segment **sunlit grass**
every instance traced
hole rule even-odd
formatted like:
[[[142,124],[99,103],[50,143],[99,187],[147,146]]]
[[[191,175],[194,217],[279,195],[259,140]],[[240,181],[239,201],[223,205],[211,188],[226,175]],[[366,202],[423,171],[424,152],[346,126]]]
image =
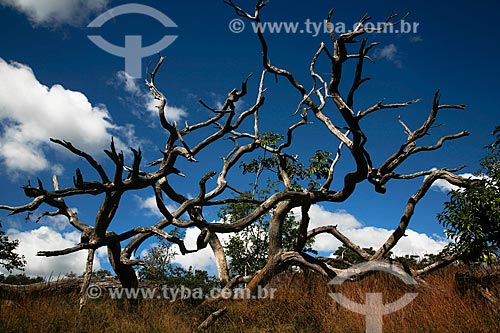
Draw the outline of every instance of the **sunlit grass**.
[[[273,300],[251,300],[219,302],[208,306],[197,306],[189,301],[179,301],[172,303],[165,300],[143,300],[135,313],[128,312],[125,304],[109,300],[90,301],[82,314],[78,314],[77,295],[55,295],[44,298],[27,298],[14,300],[10,302],[3,301],[0,310],[0,332],[192,332],[212,312],[224,306],[228,308],[227,313],[215,322],[208,331],[213,332],[365,332],[365,317],[342,308],[328,295],[332,290],[327,280],[303,274],[283,275],[272,284],[278,289]],[[364,303],[366,292],[381,292],[384,296],[384,303],[395,301],[407,292],[418,292],[419,296],[408,306],[397,312],[384,316],[384,332],[500,332],[500,309],[473,292],[461,296],[454,286],[454,274],[467,268],[451,266],[428,277],[426,286],[410,287],[388,273],[377,273],[358,282],[345,283],[334,290],[359,303]],[[500,295],[500,286],[491,287],[492,294]]]

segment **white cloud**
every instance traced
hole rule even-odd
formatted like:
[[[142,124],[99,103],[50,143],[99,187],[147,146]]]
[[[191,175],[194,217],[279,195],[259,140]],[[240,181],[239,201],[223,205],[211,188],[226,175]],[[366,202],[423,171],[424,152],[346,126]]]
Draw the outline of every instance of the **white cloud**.
[[[309,230],[320,226],[327,225],[337,225],[339,229],[351,229],[360,227],[362,223],[358,221],[355,217],[344,210],[338,210],[334,213],[324,209],[321,205],[311,205],[309,212],[311,219],[309,226]],[[300,208],[295,212],[300,213]]]
[[[132,77],[127,73],[123,71],[119,71],[116,75],[116,78],[119,85],[123,86],[125,91],[131,94],[131,100],[141,108],[147,111],[147,114],[154,119],[158,119],[158,110],[156,106],[159,104],[148,90],[138,85],[139,80]],[[169,105],[168,100],[165,109],[165,115],[168,121],[178,121],[187,115],[186,111],[183,109]]]
[[[164,216],[163,215],[158,208],[155,196],[151,196],[146,198],[143,198],[137,195],[135,195],[135,199],[136,199],[140,209],[142,209],[146,211],[145,215],[150,216],[154,216],[159,218],[163,218]],[[177,208],[177,206],[170,204],[167,203],[166,206],[167,210],[171,212],[175,211]]]
[[[209,245],[205,248],[197,252],[184,255],[180,254],[179,248],[175,243],[172,247],[177,254],[174,258],[173,262],[178,264],[187,269],[192,266],[195,269],[201,269],[206,270],[210,272],[216,272],[216,264],[214,255],[212,250]],[[185,233],[184,242],[187,249],[196,249],[196,240],[201,231],[197,228],[188,228]]]
[[[109,0],[0,0],[0,5],[9,6],[28,16],[31,22],[35,24],[48,25],[58,25],[62,24],[77,25],[81,24],[87,18],[89,14],[99,12],[105,8]]]
[[[138,203],[140,209],[146,210],[145,214],[148,216],[163,217],[157,206],[155,197],[153,196],[143,199],[143,198],[139,196],[135,196],[136,199]]]
[[[344,210],[339,210],[335,212],[330,212],[323,207],[315,204],[309,209],[310,221],[309,230],[320,226],[331,225],[337,225],[338,229],[355,243],[364,248],[368,248],[372,247],[376,249],[382,245],[392,233],[392,230],[377,227],[365,226],[351,214]],[[424,233],[419,233],[413,230],[409,229],[405,232],[407,236],[402,238],[392,251],[397,256],[403,256],[407,254],[423,256],[424,254],[439,253],[448,242],[436,235],[432,237]],[[216,274],[216,265],[213,253],[209,246],[201,251],[185,255],[181,255],[177,245],[172,246],[178,254],[172,261],[179,264],[186,269],[190,267],[207,270]],[[321,234],[316,236],[313,248],[322,252],[333,253],[342,244],[330,234]],[[196,249],[196,240],[200,232],[198,228],[190,228],[186,230],[185,240],[185,244],[188,249]],[[228,234],[217,234],[224,245],[233,233]],[[293,212],[297,218],[300,218],[300,209],[294,209]]]
[[[0,158],[8,170],[12,172],[22,171],[27,172],[35,172],[48,169],[50,164],[45,155],[47,149],[53,148],[57,145],[49,143],[49,138],[57,138],[70,141],[76,146],[90,153],[101,153],[109,144],[112,131],[118,131],[122,129],[113,124],[107,109],[103,105],[95,106],[91,105],[86,96],[80,92],[68,90],[57,84],[49,88],[38,81],[31,68],[26,65],[14,62],[8,63],[0,58],[0,117],[1,125],[0,148]],[[62,168],[56,165],[53,171],[61,172]],[[117,139],[117,145],[122,144]]]
[[[368,248],[372,247],[376,249],[382,245],[392,233],[392,230],[377,227],[365,226],[351,214],[344,210],[339,210],[335,212],[330,212],[320,205],[315,204],[309,209],[310,221],[309,230],[320,226],[333,225],[337,225],[338,229],[353,242],[364,248]],[[413,230],[409,229],[405,232],[407,236],[402,238],[392,251],[397,256],[403,256],[407,254],[421,256],[432,253],[439,253],[447,243],[446,240],[435,235],[432,237],[424,233],[419,233]],[[172,261],[180,265],[186,269],[190,268],[207,270],[211,274],[217,274],[215,258],[210,246],[197,252],[184,255],[180,254],[178,246],[174,244],[171,248],[177,253]],[[313,248],[322,252],[333,253],[342,244],[330,234],[321,234],[316,236]],[[199,228],[187,228],[184,239],[186,248],[191,250],[196,248],[196,241],[200,232]],[[218,234],[222,244],[227,244],[228,239],[235,233],[228,233],[224,234]],[[300,218],[300,209],[293,209],[296,218]],[[146,250],[141,251],[141,257],[147,254]],[[151,199],[144,202],[151,202]]]
[[[319,205],[312,205],[309,211],[310,221],[309,230],[321,226],[332,225],[336,225],[341,232],[352,241],[363,248],[371,248],[378,249],[388,238],[391,234],[392,230],[377,227],[365,226],[351,214],[344,210],[333,212],[328,211]],[[392,251],[396,256],[402,256],[406,254],[413,254],[422,256],[429,253],[437,253],[448,243],[438,237],[431,237],[423,233],[419,233],[408,228],[406,232],[407,237],[403,237],[394,248]],[[316,236],[313,248],[319,251],[326,252],[333,252],[342,244],[330,234],[321,234]],[[300,218],[300,210],[295,208],[294,212],[297,218]]]
[[[388,61],[393,62],[397,67],[401,67],[403,65],[402,64],[398,56],[398,47],[394,44],[390,44],[388,45],[387,45],[381,49],[376,50],[374,54],[374,57],[378,59],[384,59]]]
[[[41,276],[47,278],[50,276],[55,279],[64,275],[69,272],[73,272],[79,275],[83,273],[85,269],[87,254],[85,250],[63,256],[53,257],[44,257],[36,256],[37,251],[59,250],[75,246],[80,241],[80,233],[76,231],[61,233],[47,226],[41,226],[40,228],[22,232],[15,229],[9,229],[6,233],[10,239],[19,239],[19,245],[16,252],[25,256],[27,263],[25,270],[26,275],[31,276]],[[101,268],[100,260],[103,256],[103,250],[97,252],[96,258],[94,261],[94,271]]]
[[[408,228],[405,233],[407,237],[402,237],[396,246],[391,250],[395,256],[414,255],[422,256],[428,254],[437,253],[441,251],[448,242],[441,238],[436,236],[432,237],[424,233],[419,233]],[[392,234],[393,230],[373,227],[363,227],[363,228],[347,230],[343,233],[355,243],[364,248],[371,248],[378,249],[388,238]]]

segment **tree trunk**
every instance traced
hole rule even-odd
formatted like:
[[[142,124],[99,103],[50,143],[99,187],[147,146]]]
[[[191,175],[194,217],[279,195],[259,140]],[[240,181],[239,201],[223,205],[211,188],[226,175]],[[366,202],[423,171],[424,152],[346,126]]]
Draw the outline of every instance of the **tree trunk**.
[[[123,288],[138,288],[139,284],[137,276],[135,271],[131,265],[122,263],[120,259],[121,251],[121,247],[119,243],[108,245],[108,257],[113,269],[117,276]],[[127,299],[127,303],[133,308],[137,307],[138,303],[138,299]]]

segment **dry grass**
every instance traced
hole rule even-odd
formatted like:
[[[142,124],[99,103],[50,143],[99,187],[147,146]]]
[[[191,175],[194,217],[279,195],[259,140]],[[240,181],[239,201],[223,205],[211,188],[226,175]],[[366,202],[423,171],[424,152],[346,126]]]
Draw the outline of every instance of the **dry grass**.
[[[209,332],[365,332],[365,317],[342,308],[328,295],[332,290],[325,279],[299,274],[292,277],[283,277],[273,284],[278,287],[274,300],[260,300],[228,301],[198,308],[188,301],[171,303],[167,301],[151,300],[142,302],[137,312],[131,314],[118,303],[110,300],[92,301],[84,311],[84,316],[79,316],[76,305],[76,295],[16,300],[12,303],[2,305],[0,309],[0,332],[177,332],[190,332],[213,311],[225,305],[229,311],[211,326]],[[468,269],[461,267],[449,267],[428,277],[428,286],[409,287],[389,274],[383,273],[372,275],[359,282],[345,283],[335,289],[356,302],[363,303],[366,292],[381,292],[384,296],[384,303],[395,301],[406,292],[418,292],[419,296],[408,306],[397,312],[384,316],[384,332],[500,332],[500,315],[498,307],[492,305],[476,294],[468,293],[463,297],[454,288],[454,273]],[[500,288],[497,284],[491,292],[500,295]]]

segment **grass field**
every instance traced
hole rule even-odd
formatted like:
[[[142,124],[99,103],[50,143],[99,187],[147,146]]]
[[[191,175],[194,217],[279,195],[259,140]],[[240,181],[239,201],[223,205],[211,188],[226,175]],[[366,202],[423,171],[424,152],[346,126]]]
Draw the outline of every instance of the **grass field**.
[[[91,301],[79,316],[76,295],[55,295],[47,297],[27,298],[9,301],[3,300],[0,310],[0,332],[192,332],[212,312],[225,306],[229,310],[210,327],[210,332],[365,332],[365,316],[351,312],[340,306],[327,294],[333,291],[327,280],[305,274],[296,274],[292,276],[282,276],[272,284],[278,289],[273,300],[256,300],[222,301],[207,305],[200,306],[190,301],[142,300],[136,312],[129,313],[121,303],[108,299]],[[383,332],[500,332],[500,307],[483,298],[477,291],[469,291],[462,295],[455,287],[455,272],[472,270],[465,267],[451,266],[429,276],[426,280],[427,285],[408,286],[390,274],[378,273],[357,282],[348,282],[336,287],[335,292],[340,292],[355,302],[364,303],[366,292],[379,292],[384,294],[384,303],[393,302],[408,292],[418,292],[418,296],[411,304],[396,312],[383,316]],[[497,283],[488,290],[497,298],[500,294],[500,287]],[[475,268],[475,275],[485,273]]]

